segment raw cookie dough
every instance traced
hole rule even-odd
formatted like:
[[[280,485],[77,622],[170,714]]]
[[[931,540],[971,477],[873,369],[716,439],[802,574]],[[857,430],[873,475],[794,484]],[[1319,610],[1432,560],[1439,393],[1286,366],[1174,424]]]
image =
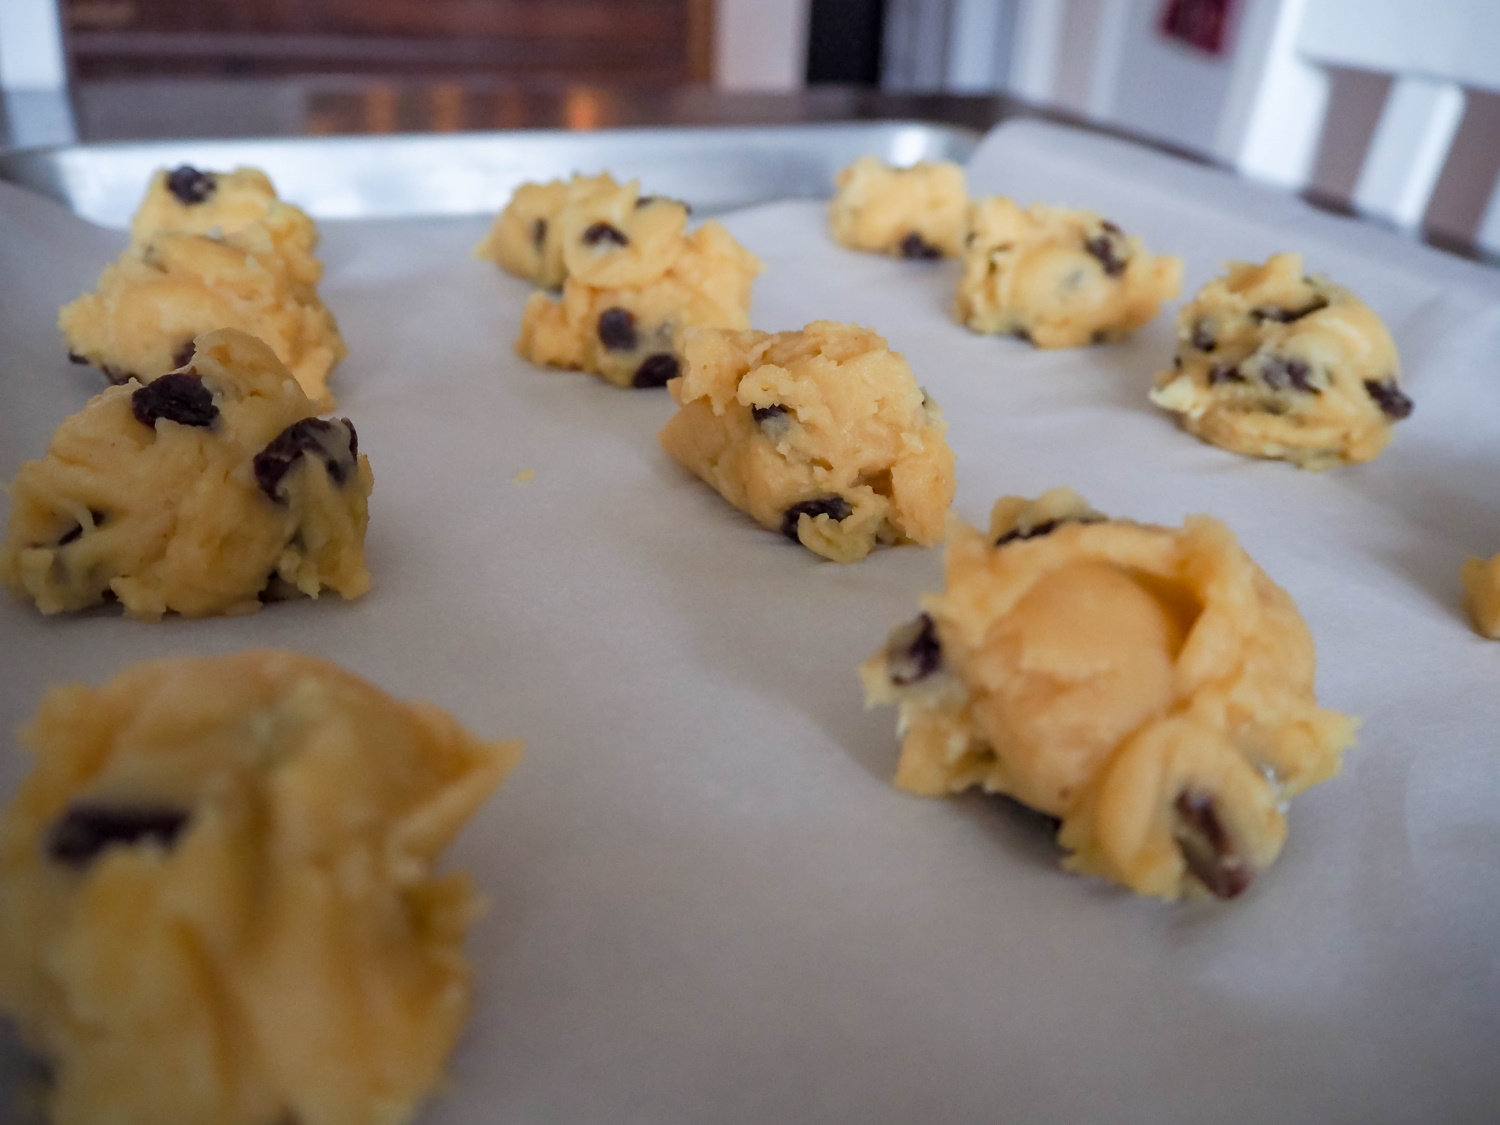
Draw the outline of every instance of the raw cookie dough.
[[[132,222],[132,244],[141,248],[162,232],[229,235],[237,233],[253,223],[264,220],[278,201],[277,193],[266,175],[257,169],[240,167],[229,173],[203,171],[184,165],[170,171],[160,169],[154,175],[145,197]]]
[[[962,168],[952,161],[922,162],[908,168],[892,168],[873,156],[864,156],[838,173],[838,190],[829,208],[833,238],[845,247],[915,259],[955,258],[961,253],[968,200]]]
[[[1463,565],[1462,577],[1466,593],[1466,602],[1476,631],[1490,639],[1500,639],[1500,553],[1487,560],[1477,557],[1468,559]]]
[[[52,688],[23,737],[36,763],[0,821],[0,1007],[16,1019],[29,1045],[52,1063],[49,1114],[55,1125],[391,1125],[408,1120],[438,1081],[470,1007],[470,970],[461,945],[480,903],[466,874],[434,875],[439,855],[521,755],[520,744],[480,741],[431,704],[404,704],[330,663],[287,651],[136,663],[100,689],[77,684]]]
[[[1322,278],[1304,276],[1301,254],[1282,252],[1261,265],[1232,262],[1227,275],[1210,282],[1180,311],[1175,366],[1158,374],[1151,401],[1179,415],[1184,428],[1205,441],[1250,456],[1285,459],[1309,470],[1374,459],[1389,442],[1392,424],[1410,414],[1414,405],[1399,387],[1399,359],[1393,341],[1379,317],[1349,291]]]
[[[265,216],[223,236],[161,230],[143,244],[135,244],[102,273],[97,289],[62,308],[58,319],[71,359],[97,365],[115,383],[134,377],[148,380],[188,362],[193,337],[220,328],[236,328],[263,339],[298,380],[306,394],[328,410],[334,405],[325,385],[330,371],[348,353],[334,318],[315,292],[322,266],[312,254],[318,237],[313,223],[300,209],[272,200]]]
[[[636,185],[619,185],[608,172],[592,177],[577,175],[566,181],[556,180],[545,183],[525,183],[519,186],[486,235],[472,251],[476,257],[493,261],[507,272],[550,289],[558,288],[568,274],[564,259],[564,226],[577,226],[576,222],[563,223],[563,216],[571,207],[591,211],[589,201],[596,197],[609,199],[627,191],[631,193],[630,205],[634,205]]]
[[[592,372],[621,387],[658,387],[679,373],[681,359],[675,339],[682,330],[692,327],[748,329],[752,284],[763,265],[717,222],[709,221],[690,234],[683,233],[687,215],[684,205],[664,198],[636,198],[633,185],[607,218],[595,218],[597,208],[564,215],[564,256],[568,273],[560,299],[533,293],[525,308],[517,352],[531,362]]]
[[[1154,318],[1163,302],[1177,297],[1181,285],[1182,259],[1149,254],[1138,237],[1126,235],[1114,224],[1091,212],[1035,204],[1024,210],[1007,198],[993,197],[975,202],[970,208],[962,275],[956,294],[956,315],[960,322],[978,333],[1010,334],[1044,348],[1072,347],[1121,340]]]
[[[955,521],[945,558],[946,590],[922,599],[923,615],[902,628],[861,669],[869,703],[898,703],[903,746],[895,783],[913,793],[937,796],[976,786],[1012,797],[1061,822],[1059,837],[1070,870],[1107,877],[1141,894],[1173,899],[1183,894],[1238,895],[1277,858],[1285,837],[1284,800],[1339,772],[1341,751],[1353,741],[1354,720],[1316,706],[1312,639],[1292,600],[1248,557],[1222,522],[1205,516],[1189,517],[1182,530],[1104,518],[1069,489],[1057,489],[1030,503],[1010,496],[995,504],[989,535]]]
[[[143,385],[133,382],[107,389],[62,423],[43,458],[25,463],[10,488],[11,508],[6,542],[0,552],[0,579],[48,613],[82,609],[114,596],[130,616],[154,621],[170,610],[191,617],[254,612],[264,597],[317,594],[327,587],[350,599],[366,592],[371,581],[362,555],[372,474],[349,420],[319,420],[316,409],[270,350],[257,339],[231,329],[200,336],[190,366]]]
[[[692,330],[685,334],[685,372],[668,389],[681,408],[660,433],[661,444],[672,456],[754,519],[834,561],[849,562],[865,557],[877,542],[935,544],[943,539],[954,488],[954,462],[940,411],[919,387],[904,358],[875,333],[856,326],[823,321],[791,333]]]

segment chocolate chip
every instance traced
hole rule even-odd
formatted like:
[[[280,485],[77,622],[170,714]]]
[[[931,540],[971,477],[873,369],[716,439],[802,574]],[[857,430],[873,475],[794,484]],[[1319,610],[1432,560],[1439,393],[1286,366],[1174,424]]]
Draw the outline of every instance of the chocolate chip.
[[[211,426],[220,414],[211,393],[196,373],[182,372],[163,375],[135,391],[132,396],[132,408],[135,418],[145,426],[154,426],[157,420],[164,419],[188,426],[201,427]]]
[[[904,237],[899,246],[901,256],[907,259],[922,260],[934,260],[943,258],[943,252],[941,248],[929,243],[918,232],[911,232]]]
[[[1195,349],[1205,352],[1213,352],[1217,346],[1217,340],[1215,335],[1213,322],[1206,318],[1198,320],[1193,327],[1190,342]]]
[[[781,528],[782,534],[795,541],[798,541],[798,527],[800,516],[806,513],[811,519],[823,514],[835,521],[842,521],[852,514],[853,508],[846,499],[837,494],[824,497],[802,501],[791,506],[785,511]]]
[[[755,422],[764,426],[768,422],[786,417],[788,408],[780,404],[773,404],[765,407],[752,406],[752,416]]]
[[[112,806],[93,804],[75,804],[52,826],[46,845],[47,854],[56,861],[76,867],[86,866],[111,845],[133,845],[145,839],[169,848],[188,822],[188,813],[166,806]]]
[[[1236,897],[1250,885],[1254,874],[1249,865],[1236,851],[1218,816],[1213,797],[1186,789],[1178,795],[1174,803],[1176,815],[1172,833],[1190,873],[1214,895],[1225,900]]]
[[[1294,389],[1306,393],[1321,394],[1321,389],[1313,385],[1310,380],[1311,369],[1305,360],[1293,357],[1270,356],[1262,361],[1260,369],[1261,377],[1268,387],[1274,390]]]
[[[1245,377],[1236,367],[1226,364],[1215,364],[1210,368],[1207,378],[1210,386],[1231,382],[1236,383],[1245,383]]]
[[[597,334],[602,344],[608,349],[618,351],[629,351],[637,347],[638,341],[635,316],[628,310],[618,307],[611,307],[600,314],[597,326]]]
[[[217,187],[217,176],[211,172],[201,172],[188,165],[183,165],[169,173],[166,179],[166,187],[182,204],[190,206],[204,202],[212,196]]]
[[[1363,385],[1369,395],[1386,415],[1394,420],[1400,420],[1409,416],[1414,408],[1414,402],[1400,390],[1394,380],[1380,381],[1366,380]]]
[[[282,483],[285,477],[304,455],[312,454],[320,459],[331,481],[336,485],[342,486],[355,475],[358,453],[357,433],[349,419],[326,420],[315,418],[307,418],[290,425],[255,456],[252,467],[258,486],[273,502],[285,504],[289,497]]]
[[[534,247],[540,251],[545,241],[548,229],[548,220],[540,217],[533,220],[531,231],[531,236]]]
[[[621,230],[606,222],[600,221],[594,223],[585,230],[582,236],[583,243],[588,246],[596,246],[604,242],[610,242],[622,247],[629,245],[629,239]]]
[[[1112,232],[1116,237],[1111,237],[1107,234],[1088,239],[1085,243],[1085,250],[1098,260],[1106,275],[1116,278],[1125,272],[1128,262],[1128,256],[1121,256],[1117,245],[1118,227]]]
[[[940,667],[942,660],[941,646],[937,636],[934,619],[926,612],[892,636],[887,648],[887,667],[890,680],[896,686],[908,686],[926,678]]]
[[[176,351],[173,356],[173,369],[184,367],[192,361],[195,353],[195,345],[194,340],[190,338],[183,343]]]
[[[1327,298],[1316,297],[1313,302],[1304,308],[1295,310],[1274,306],[1262,306],[1252,309],[1250,315],[1252,320],[1258,323],[1268,322],[1291,323],[1301,319],[1328,306]]]
[[[125,370],[105,363],[101,369],[106,378],[111,384],[120,385],[125,383],[136,377],[134,373]]]
[[[86,356],[70,350],[67,354],[68,359],[72,364],[86,365],[90,362]]]
[[[679,362],[675,355],[668,353],[657,353],[649,356],[640,364],[633,379],[633,386],[637,388],[661,387],[679,374]]]

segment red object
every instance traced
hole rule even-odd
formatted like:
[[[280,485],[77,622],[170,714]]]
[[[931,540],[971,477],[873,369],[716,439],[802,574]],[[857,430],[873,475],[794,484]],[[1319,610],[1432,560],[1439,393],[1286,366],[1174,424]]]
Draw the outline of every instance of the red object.
[[[1229,18],[1235,0],[1166,0],[1159,27],[1164,36],[1182,41],[1211,55],[1222,55],[1225,51]]]

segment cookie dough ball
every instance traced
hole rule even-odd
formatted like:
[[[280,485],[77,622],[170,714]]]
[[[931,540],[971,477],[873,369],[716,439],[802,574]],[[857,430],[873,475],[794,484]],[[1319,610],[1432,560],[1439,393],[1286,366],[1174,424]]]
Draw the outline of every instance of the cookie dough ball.
[[[687,215],[681,204],[657,199],[633,210],[637,221],[620,228],[600,219],[581,228],[566,252],[570,270],[560,299],[534,293],[525,307],[517,352],[532,362],[594,373],[620,387],[660,387],[680,372],[681,360],[675,337],[686,328],[705,327],[736,330],[748,328],[752,286],[763,265],[717,222],[707,222],[689,235],[680,232]],[[666,226],[676,226],[676,235],[658,237]]]
[[[1070,870],[1107,877],[1141,894],[1173,899],[1185,894],[1238,895],[1277,858],[1285,837],[1284,800],[1337,773],[1342,750],[1352,742],[1354,721],[1315,703],[1313,642],[1292,600],[1255,565],[1222,522],[1199,515],[1178,529],[1106,519],[1065,488],[1031,502],[1007,497],[995,505],[989,534],[956,524],[947,549],[945,592],[923,598],[924,614],[901,629],[860,669],[870,703],[898,703],[903,746],[895,783],[914,793],[937,796],[975,787],[1008,795],[1061,822],[1059,836]]]
[[[963,171],[959,165],[950,161],[920,163],[908,168],[892,168],[873,156],[862,157],[838,173],[837,192],[830,206],[831,231],[836,241],[849,248],[915,259],[955,258],[961,253],[968,202]]]
[[[1476,557],[1468,559],[1463,566],[1462,577],[1466,593],[1466,601],[1474,627],[1481,635],[1493,639],[1500,639],[1500,553],[1488,560]]]
[[[108,389],[60,425],[44,458],[24,464],[10,487],[11,513],[0,561],[0,579],[49,614],[86,608],[114,597],[132,617],[155,621],[169,610],[190,617],[254,612],[265,598],[318,594],[327,587],[350,599],[365,592],[371,583],[362,552],[373,476],[348,419],[325,420],[267,346],[242,332],[223,330],[198,337],[191,365],[142,385],[134,381]]]
[[[568,181],[558,180],[542,183],[525,183],[516,189],[509,204],[501,212],[485,237],[472,251],[476,257],[494,262],[509,273],[550,289],[559,288],[567,274],[563,253],[564,241],[560,219],[569,206],[580,204],[595,196],[610,196],[623,190],[607,172],[593,177],[575,175]]]
[[[993,197],[975,202],[970,209],[962,276],[956,293],[956,315],[962,324],[979,333],[1013,335],[1043,348],[1073,347],[1123,339],[1155,317],[1163,302],[1176,298],[1181,287],[1182,259],[1149,254],[1140,240],[1092,212],[1036,204],[1023,209],[1008,199]]]
[[[681,408],[660,433],[661,444],[675,459],[760,523],[834,561],[851,562],[867,556],[877,542],[932,544],[942,541],[954,488],[954,459],[939,409],[920,389],[904,358],[873,332],[851,325],[818,321],[797,332],[778,333],[693,330],[685,335],[683,376],[668,385]]]
[[[132,222],[132,244],[141,248],[162,232],[230,235],[266,218],[279,198],[268,177],[258,169],[242,167],[228,173],[204,171],[184,165],[170,171],[160,169],[153,177],[145,197]],[[299,211],[309,226],[312,221]]]
[[[480,905],[465,874],[434,875],[436,859],[520,756],[520,744],[482,742],[430,704],[403,704],[332,664],[288,651],[136,663],[102,688],[74,684],[50,690],[23,736],[36,764],[0,820],[0,1004],[53,1069],[48,1109],[55,1125],[369,1125],[407,1121],[436,1084],[468,1013],[472,985],[462,940]]]
[[[1227,275],[1206,285],[1179,313],[1178,342],[1173,368],[1158,373],[1151,401],[1177,414],[1186,429],[1203,440],[1240,454],[1287,460],[1312,471],[1372,459],[1388,444],[1393,424],[1411,414],[1413,403],[1399,387],[1399,360],[1394,343],[1379,317],[1347,290],[1322,278],[1304,276],[1301,255],[1283,252],[1263,264],[1233,263]]]
[[[235,328],[266,341],[308,395],[327,410],[334,405],[325,385],[332,368],[348,353],[333,316],[316,294],[322,267],[313,254],[318,235],[307,215],[288,205],[274,202],[265,218],[224,237],[199,234],[159,233],[143,246],[133,246],[102,273],[97,290],[62,308],[58,321],[72,359],[97,365],[115,383],[135,377],[146,381],[189,362],[193,337],[221,328]]]

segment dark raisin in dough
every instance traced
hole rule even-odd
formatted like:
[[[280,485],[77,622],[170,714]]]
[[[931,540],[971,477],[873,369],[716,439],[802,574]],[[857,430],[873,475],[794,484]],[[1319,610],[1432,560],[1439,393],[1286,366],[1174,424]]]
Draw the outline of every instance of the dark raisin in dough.
[[[199,427],[212,426],[220,413],[213,400],[212,394],[196,373],[183,372],[163,375],[135,391],[132,396],[132,408],[135,418],[145,426],[154,426],[157,420],[164,419],[188,426]]]
[[[599,221],[589,226],[582,235],[582,240],[585,245],[596,246],[607,242],[622,247],[629,245],[629,238],[620,230],[607,222]]]
[[[1366,380],[1363,385],[1370,397],[1388,417],[1394,420],[1406,419],[1414,410],[1414,402],[1392,381],[1382,381]]]
[[[935,621],[929,614],[923,613],[897,638],[888,653],[888,666],[890,679],[896,686],[908,686],[928,677],[941,666],[942,659],[941,646],[936,633]]]
[[[1218,815],[1214,800],[1210,795],[1184,790],[1174,801],[1175,814],[1174,837],[1190,872],[1216,897],[1229,900],[1244,892],[1252,881],[1253,873],[1243,857],[1237,853]]]
[[[649,388],[665,386],[667,382],[678,376],[680,367],[677,357],[670,353],[657,353],[646,357],[638,368],[633,380],[633,386],[637,388]]]
[[[288,498],[283,482],[286,475],[302,457],[311,454],[320,459],[333,483],[341,486],[353,477],[358,456],[358,443],[356,430],[348,419],[329,420],[309,418],[295,423],[285,429],[254,458],[253,469],[258,486],[273,502],[286,503]]]
[[[202,172],[188,165],[183,165],[169,173],[166,180],[167,189],[183,204],[189,206],[205,202],[213,195],[217,185],[216,176],[210,172]]]
[[[632,350],[638,346],[638,334],[636,328],[636,318],[630,311],[619,307],[612,307],[601,313],[598,320],[597,331],[601,343],[610,350],[625,351]]]
[[[916,232],[910,232],[900,243],[901,256],[907,259],[920,260],[936,260],[943,258],[943,251],[938,247],[927,242]]]
[[[164,806],[141,806],[90,804],[75,804],[55,823],[47,840],[47,853],[54,860],[73,867],[87,866],[104,850],[113,845],[131,846],[145,839],[170,848],[188,821],[187,812]]]
[[[801,515],[805,514],[812,518],[825,514],[835,521],[842,521],[852,514],[852,506],[844,497],[836,495],[802,501],[789,507],[784,514],[781,530],[784,536],[798,542],[798,526]]]

